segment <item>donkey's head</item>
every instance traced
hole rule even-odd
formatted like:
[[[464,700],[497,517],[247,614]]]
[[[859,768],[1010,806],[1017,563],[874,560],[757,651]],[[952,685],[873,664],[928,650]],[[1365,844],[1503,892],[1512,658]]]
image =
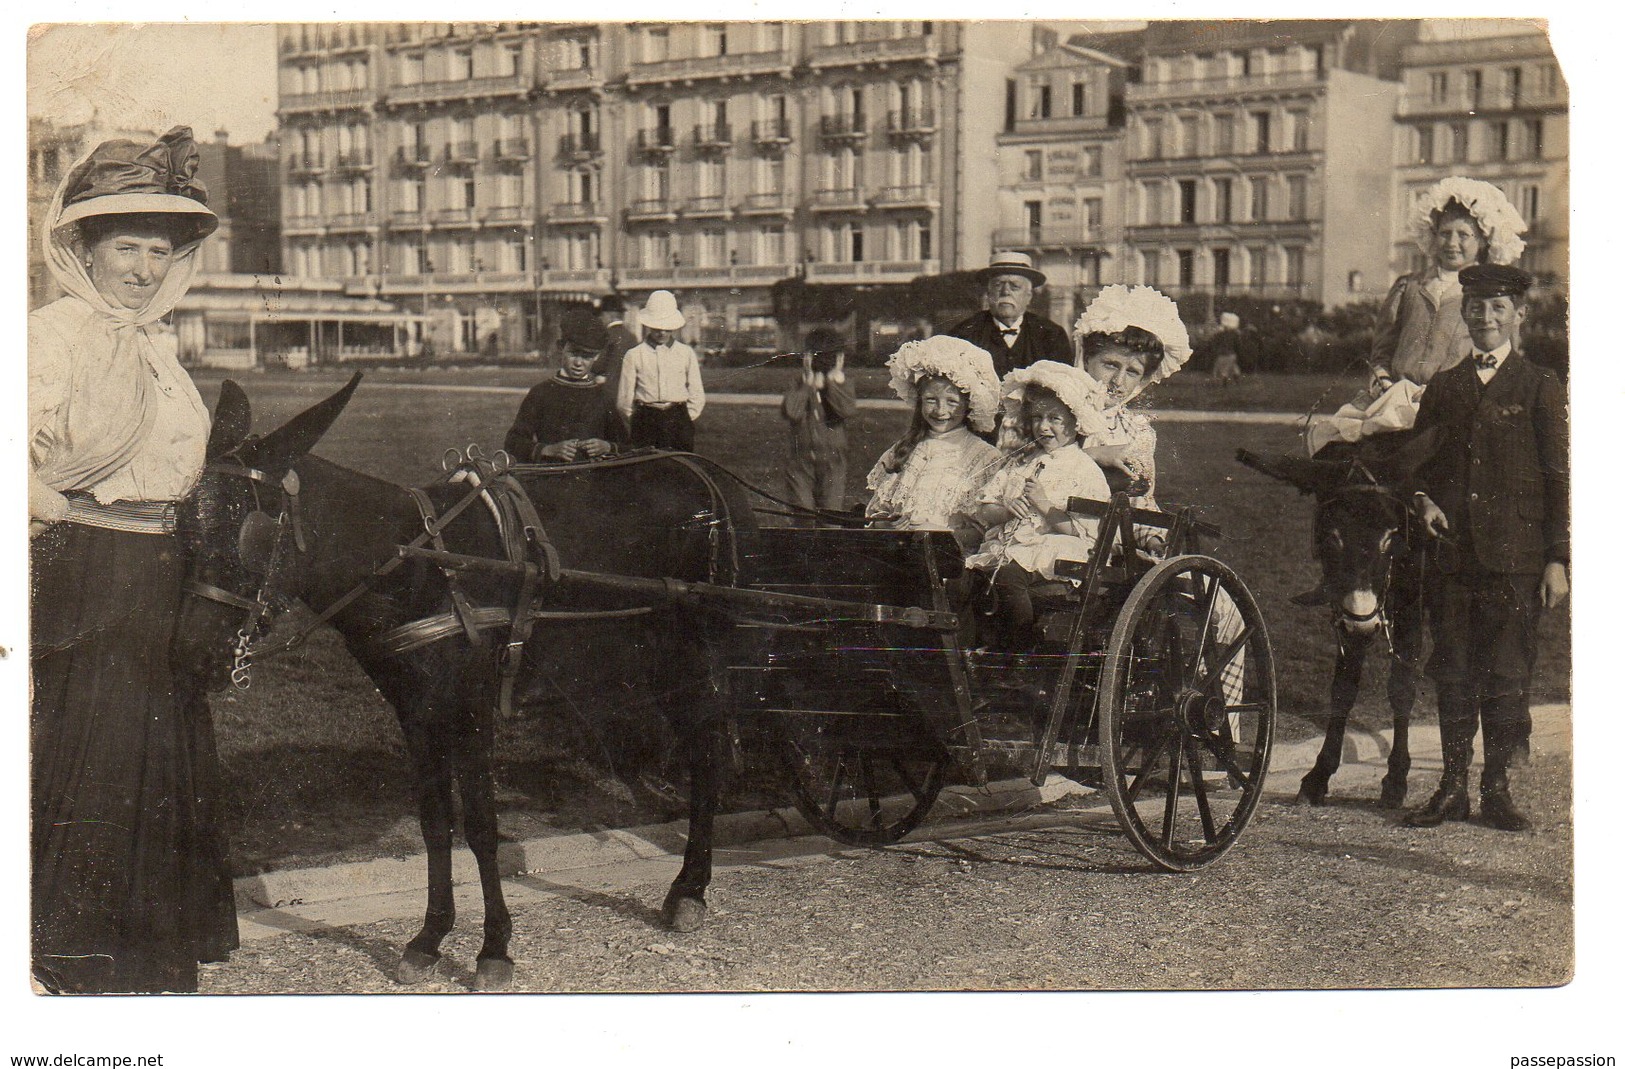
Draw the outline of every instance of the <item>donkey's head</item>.
[[[1314,550],[1322,572],[1320,596],[1336,610],[1338,627],[1353,635],[1371,635],[1383,625],[1397,557],[1411,546],[1411,536],[1421,537],[1401,493],[1395,489],[1432,453],[1438,436],[1431,431],[1424,435],[1398,434],[1388,436],[1402,441],[1319,454],[1313,459],[1285,456],[1265,457],[1242,449],[1236,454],[1239,462],[1315,496],[1317,504],[1313,525]]]
[[[247,396],[233,380],[223,381],[207,448],[205,469],[196,487],[177,511],[177,532],[189,557],[188,579],[173,646],[175,668],[213,690],[224,682],[228,671],[245,663],[249,643],[270,621],[279,561],[284,569],[306,536],[299,526],[297,464],[325,433],[345,407],[362,377],[358,372],[342,389],[264,437],[250,437],[251,411]]]

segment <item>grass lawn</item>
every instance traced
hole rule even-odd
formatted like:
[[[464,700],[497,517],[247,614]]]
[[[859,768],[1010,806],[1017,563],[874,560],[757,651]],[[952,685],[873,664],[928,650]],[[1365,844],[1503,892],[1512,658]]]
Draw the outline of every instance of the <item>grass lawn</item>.
[[[216,697],[215,709],[234,822],[234,857],[245,872],[325,856],[416,851],[418,837],[404,748],[393,715],[331,633],[323,630],[301,649],[256,667],[253,689]],[[1259,601],[1276,651],[1280,690],[1279,739],[1318,735],[1334,655],[1324,611],[1295,607],[1287,598],[1315,582],[1308,551],[1311,503],[1291,489],[1242,467],[1232,459],[1237,447],[1294,453],[1299,447],[1295,427],[1217,423],[1166,423],[1159,428],[1159,496],[1165,506],[1190,504],[1222,528],[1225,537],[1211,550],[1237,570]],[[446,447],[477,443],[489,453],[499,446],[518,403],[510,394],[371,389],[365,384],[316,452],[364,472],[404,483],[425,483],[439,474],[439,458]],[[504,832],[516,836],[545,827],[601,827],[647,818],[590,763],[567,754],[571,727],[520,720],[499,727]],[[772,406],[716,406],[698,422],[698,451],[723,462],[745,479],[778,494],[783,425]],[[255,430],[267,431],[332,389],[337,376],[243,376],[256,409]],[[851,499],[861,500],[868,466],[904,427],[904,412],[864,410],[852,425]],[[1544,621],[1535,701],[1568,700],[1569,631],[1566,611]],[[1388,720],[1379,684],[1386,667],[1375,663],[1356,716],[1361,725],[1381,728]],[[482,372],[449,372],[444,381],[500,386]],[[736,801],[754,791],[750,773],[736,785]],[[1430,690],[1417,710],[1419,719],[1434,715]],[[213,404],[218,379],[201,382],[206,401]]]

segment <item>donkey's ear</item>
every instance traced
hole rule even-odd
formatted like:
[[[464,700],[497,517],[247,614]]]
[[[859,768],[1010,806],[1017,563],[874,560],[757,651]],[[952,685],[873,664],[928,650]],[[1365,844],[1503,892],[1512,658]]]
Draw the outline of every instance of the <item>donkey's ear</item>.
[[[268,435],[243,447],[242,455],[245,463],[279,478],[309,451],[326,432],[344,409],[362,378],[361,373],[356,372],[344,387],[328,398],[311,407]]]
[[[1346,466],[1338,463],[1284,455],[1265,456],[1240,448],[1235,457],[1241,463],[1270,477],[1293,485],[1302,493],[1320,496],[1331,493],[1346,482]]]
[[[251,427],[251,406],[246,394],[234,380],[227,379],[222,382],[206,449],[206,459],[213,460],[241,444],[246,438]]]

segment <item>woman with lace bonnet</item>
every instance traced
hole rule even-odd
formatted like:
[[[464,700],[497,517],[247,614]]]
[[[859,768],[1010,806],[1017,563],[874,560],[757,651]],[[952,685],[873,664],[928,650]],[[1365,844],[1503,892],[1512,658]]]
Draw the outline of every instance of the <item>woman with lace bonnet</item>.
[[[169,650],[185,564],[174,531],[174,505],[191,490],[202,470],[210,421],[206,407],[177,358],[174,332],[162,322],[189,288],[200,243],[218,226],[196,174],[198,153],[188,128],[175,127],[154,145],[119,139],[101,144],[67,173],[53,199],[42,238],[48,269],[67,295],[28,316],[28,493],[32,596],[31,825],[32,975],[45,990],[68,993],[195,991],[199,960],[222,960],[237,942],[230,882],[214,814],[215,754],[205,701],[171,672]]]
[[[1315,418],[1308,429],[1308,444],[1311,455],[1330,442],[1355,442],[1369,435],[1413,428],[1423,389],[1435,374],[1455,366],[1470,353],[1471,343],[1463,316],[1459,270],[1478,263],[1513,264],[1523,253],[1526,222],[1498,188],[1487,182],[1455,176],[1436,182],[1415,201],[1409,221],[1409,232],[1428,262],[1421,270],[1398,278],[1385,300],[1379,315],[1370,361],[1371,374],[1367,389],[1332,415]]]

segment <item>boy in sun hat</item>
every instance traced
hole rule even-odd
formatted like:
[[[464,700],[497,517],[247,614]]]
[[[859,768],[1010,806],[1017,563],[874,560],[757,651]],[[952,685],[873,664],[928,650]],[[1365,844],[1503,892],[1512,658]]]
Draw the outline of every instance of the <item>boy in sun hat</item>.
[[[694,423],[704,409],[705,397],[697,355],[691,347],[676,340],[676,333],[686,322],[671,291],[653,291],[638,318],[644,333],[644,341],[626,353],[618,385],[616,409],[629,426],[633,447],[655,447],[690,452],[694,449]]]

